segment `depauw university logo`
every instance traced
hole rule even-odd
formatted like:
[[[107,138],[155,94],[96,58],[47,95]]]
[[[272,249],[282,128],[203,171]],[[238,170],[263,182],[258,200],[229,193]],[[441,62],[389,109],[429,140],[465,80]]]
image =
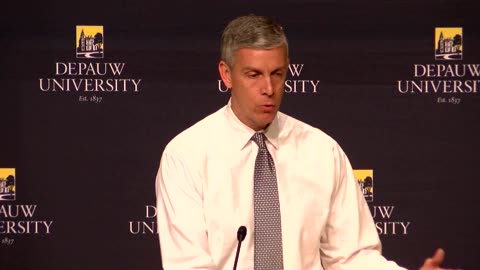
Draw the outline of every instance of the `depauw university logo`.
[[[16,198],[15,177],[15,168],[0,168],[0,201],[14,201]]]
[[[461,27],[435,27],[435,60],[463,60],[463,47],[462,49],[463,41],[463,32]]]
[[[373,202],[373,170],[371,169],[355,169],[357,170],[353,170],[354,176],[357,181],[359,184],[363,193],[364,197],[367,202]]]
[[[94,26],[76,25],[76,58],[104,58],[104,37],[103,26]]]

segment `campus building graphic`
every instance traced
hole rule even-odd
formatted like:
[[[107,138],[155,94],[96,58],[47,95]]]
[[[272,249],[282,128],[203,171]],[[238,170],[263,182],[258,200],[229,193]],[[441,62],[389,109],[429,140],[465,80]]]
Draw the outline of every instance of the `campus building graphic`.
[[[354,169],[353,171],[355,179],[356,179],[361,189],[365,199],[368,202],[373,202],[373,169]]]
[[[435,60],[460,60],[463,58],[462,43],[462,28],[436,28],[435,31],[436,31],[435,35],[436,39],[435,54]]]
[[[104,43],[103,30],[103,26],[77,26],[77,43],[76,52],[77,58],[103,58],[104,54],[104,49],[103,45]]]
[[[15,179],[15,169],[13,168],[0,168],[0,201],[11,201],[15,200],[16,196]]]

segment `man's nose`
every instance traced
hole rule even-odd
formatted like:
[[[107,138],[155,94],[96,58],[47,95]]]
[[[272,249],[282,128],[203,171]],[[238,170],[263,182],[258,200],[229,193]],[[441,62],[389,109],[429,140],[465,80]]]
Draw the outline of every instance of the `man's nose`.
[[[270,96],[273,94],[273,90],[272,79],[271,80],[270,76],[265,76],[264,85],[262,87],[262,94],[264,94]]]

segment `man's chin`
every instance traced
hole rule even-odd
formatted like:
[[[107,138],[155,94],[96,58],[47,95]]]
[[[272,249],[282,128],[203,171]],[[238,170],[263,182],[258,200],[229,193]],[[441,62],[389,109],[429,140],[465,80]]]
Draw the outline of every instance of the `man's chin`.
[[[258,125],[263,127],[263,129],[267,127],[268,127],[275,117],[275,113],[274,115],[270,115],[263,117],[258,121],[260,125]]]

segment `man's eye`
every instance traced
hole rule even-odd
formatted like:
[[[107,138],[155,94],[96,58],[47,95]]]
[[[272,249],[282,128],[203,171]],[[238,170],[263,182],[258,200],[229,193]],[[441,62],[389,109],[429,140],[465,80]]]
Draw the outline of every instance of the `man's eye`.
[[[249,73],[246,75],[250,78],[256,78],[260,75],[257,73]]]

